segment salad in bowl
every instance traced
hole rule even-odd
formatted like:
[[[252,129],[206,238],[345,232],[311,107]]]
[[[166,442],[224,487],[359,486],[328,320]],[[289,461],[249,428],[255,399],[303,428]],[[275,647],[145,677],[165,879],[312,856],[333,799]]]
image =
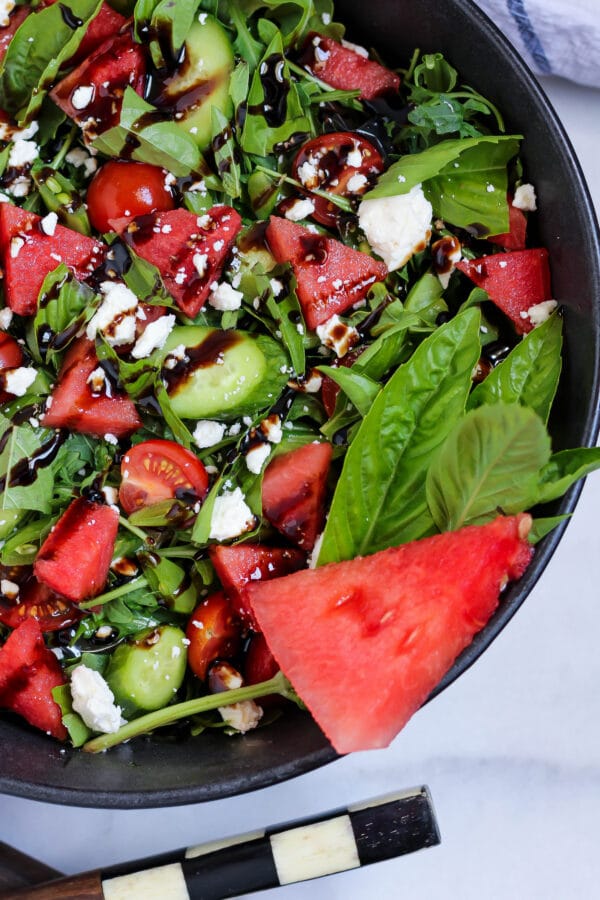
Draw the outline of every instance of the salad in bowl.
[[[563,319],[553,292],[548,250],[537,241],[535,173],[523,169],[520,134],[507,133],[501,110],[465,82],[442,54],[415,52],[402,69],[391,68],[376,52],[348,41],[329,0],[253,0],[114,3],[75,0],[8,7],[0,27],[0,244],[3,302],[0,312],[0,567],[0,707],[64,743],[95,752],[170,726],[195,736],[218,729],[233,737],[276,725],[293,704],[307,707],[338,753],[385,746],[421,705],[502,602],[502,590],[526,571],[538,541],[564,519],[542,510],[600,463],[595,448],[553,451],[547,426],[561,371]]]

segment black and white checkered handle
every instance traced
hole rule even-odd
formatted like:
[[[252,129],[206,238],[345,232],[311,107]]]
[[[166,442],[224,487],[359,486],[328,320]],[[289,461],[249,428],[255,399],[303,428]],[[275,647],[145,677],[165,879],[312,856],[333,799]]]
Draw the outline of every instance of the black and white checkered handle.
[[[438,844],[440,837],[428,788],[420,787],[307,819],[205,844],[79,876],[75,876],[7,896],[67,900],[84,897],[88,900],[216,900],[338,873],[385,860]]]

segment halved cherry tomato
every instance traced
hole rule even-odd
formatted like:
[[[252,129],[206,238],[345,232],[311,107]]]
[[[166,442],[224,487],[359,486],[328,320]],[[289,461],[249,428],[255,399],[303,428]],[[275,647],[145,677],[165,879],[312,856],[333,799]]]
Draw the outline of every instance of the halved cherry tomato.
[[[100,232],[114,231],[121,232],[134,217],[158,211],[172,210],[175,204],[171,190],[165,183],[165,172],[162,168],[145,163],[113,160],[107,163],[96,173],[89,186],[87,196],[88,212],[92,225]]]
[[[15,396],[3,389],[3,380],[1,377],[2,370],[16,368],[22,365],[23,355],[20,346],[14,338],[5,332],[0,332],[0,402],[3,402]]]
[[[204,499],[208,489],[208,475],[202,462],[190,451],[169,440],[157,439],[143,442],[134,446],[124,456],[121,465],[122,482],[119,491],[119,501],[127,513],[152,505],[164,500],[177,499],[193,504]]]
[[[376,147],[358,133],[346,132],[332,132],[312,139],[302,146],[292,163],[292,176],[309,190],[317,188],[340,196],[354,198],[362,195],[368,190],[374,178],[384,170],[384,161]],[[312,217],[325,226],[334,225],[340,210],[334,204],[324,199],[311,195],[315,209]]]
[[[57,631],[75,624],[83,617],[85,613],[65,598],[57,595],[45,585],[39,582],[33,577],[22,585],[17,596],[0,594],[0,621],[3,625],[15,629],[24,621],[29,618],[33,618],[37,620],[43,632],[50,632]]]
[[[210,664],[217,659],[229,659],[235,656],[240,649],[241,639],[241,623],[234,613],[230,602],[223,591],[219,591],[208,596],[194,611],[187,625],[186,636],[190,643],[188,647],[188,664],[197,677],[205,680]]]

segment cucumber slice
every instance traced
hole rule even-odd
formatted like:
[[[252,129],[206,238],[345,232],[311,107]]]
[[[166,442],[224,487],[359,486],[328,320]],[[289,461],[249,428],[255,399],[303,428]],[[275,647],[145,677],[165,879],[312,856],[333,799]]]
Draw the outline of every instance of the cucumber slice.
[[[186,671],[187,653],[184,632],[175,626],[165,625],[138,635],[135,641],[119,645],[111,656],[105,675],[106,680],[114,694],[116,703],[121,706],[125,719],[133,718],[141,713],[158,709],[168,705],[181,685]]]
[[[289,361],[280,346],[271,338],[234,330],[223,330],[201,326],[180,326],[173,329],[164,347],[166,353],[182,345],[186,348],[186,357],[174,368],[163,367],[162,373],[173,411],[182,419],[229,419],[237,415],[252,414],[273,405],[287,381]]]
[[[161,107],[170,109],[176,123],[193,137],[200,149],[208,147],[212,139],[211,109],[216,106],[229,120],[233,113],[233,105],[229,93],[230,76],[234,65],[234,53],[226,31],[212,15],[202,15],[202,22],[196,20],[191,27],[185,42],[183,60],[177,72],[169,79],[156,102]]]

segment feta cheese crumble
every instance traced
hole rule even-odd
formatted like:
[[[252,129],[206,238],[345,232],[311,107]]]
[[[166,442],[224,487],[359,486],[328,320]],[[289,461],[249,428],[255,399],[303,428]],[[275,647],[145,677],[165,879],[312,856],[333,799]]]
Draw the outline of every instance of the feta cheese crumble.
[[[89,176],[95,172],[97,168],[97,160],[92,157],[84,148],[75,148],[67,153],[65,158],[67,162],[74,166],[75,168],[79,168],[83,166],[85,174]]]
[[[83,110],[92,102],[95,93],[95,89],[93,85],[79,85],[73,92],[71,96],[71,105],[77,110]]]
[[[341,43],[343,47],[352,51],[365,58],[369,57],[368,51],[362,46],[346,40],[342,39]]]
[[[208,420],[199,420],[192,435],[195,443],[198,448],[203,449],[211,447],[218,443],[223,439],[227,425],[216,421]]]
[[[31,367],[19,367],[10,369],[4,369],[2,373],[3,384],[6,392],[18,397],[24,396],[35,380],[37,376],[37,372],[35,368]]]
[[[312,159],[307,159],[298,168],[298,179],[302,185],[312,188],[317,186],[319,182],[319,177],[318,170]]]
[[[550,316],[557,307],[557,301],[553,300],[546,300],[532,306],[525,312],[520,313],[521,318],[526,319],[528,318],[534,328],[544,323]]]
[[[267,443],[261,443],[250,448],[245,455],[245,459],[246,465],[249,471],[257,475],[261,472],[265,462],[271,451],[271,446]]]
[[[155,350],[163,347],[176,322],[176,317],[172,314],[164,315],[147,325],[142,334],[137,340],[131,352],[132,357],[136,359],[146,358]]]
[[[15,3],[14,0],[0,0],[0,27],[8,27],[10,24],[10,14],[15,7]]]
[[[416,253],[424,250],[431,237],[432,206],[423,193],[422,187],[419,183],[407,193],[390,197],[362,200],[358,210],[359,224],[371,247],[384,261],[389,271],[400,269]]]
[[[0,330],[8,330],[12,321],[13,315],[13,311],[8,307],[4,307],[0,312]]]
[[[316,332],[323,345],[332,349],[338,357],[344,356],[358,341],[360,336],[358,332],[354,327],[346,325],[337,314],[334,315],[322,325],[316,327]]]
[[[367,184],[367,179],[365,175],[358,173],[350,177],[347,183],[347,190],[351,193],[357,193],[361,191]]]
[[[39,225],[42,230],[45,234],[49,236],[53,236],[55,232],[58,221],[58,217],[56,212],[50,212],[40,220]]]
[[[255,517],[245,501],[245,497],[240,488],[236,487],[233,491],[226,491],[215,499],[211,521],[210,533],[209,537],[214,540],[223,541],[237,536],[254,527]]]
[[[121,715],[121,708],[114,703],[114,695],[104,678],[95,670],[81,664],[72,670],[70,686],[73,708],[81,717],[86,725],[94,732],[111,733],[117,732],[123,721]]]
[[[537,210],[537,201],[535,189],[532,184],[526,183],[516,188],[512,203],[514,207],[528,212]]]
[[[10,151],[8,161],[8,168],[20,169],[32,164],[37,158],[39,153],[39,149],[37,143],[33,141],[17,139],[13,144]]]
[[[109,344],[113,346],[131,343],[135,340],[137,297],[123,282],[101,282],[100,291],[104,297],[104,301],[88,324],[86,330],[86,335],[89,340],[94,340],[97,332],[101,331]]]
[[[287,219],[295,222],[306,218],[312,214],[315,208],[313,201],[307,198],[308,199],[299,199],[294,202],[290,208],[286,210],[285,215]]]
[[[362,153],[358,147],[354,145],[352,150],[348,154],[346,158],[346,162],[349,167],[354,168],[358,168],[362,165],[363,159]]]
[[[214,287],[208,301],[213,308],[223,311],[232,311],[240,308],[243,297],[243,293],[234,289],[230,284],[224,282]]]

